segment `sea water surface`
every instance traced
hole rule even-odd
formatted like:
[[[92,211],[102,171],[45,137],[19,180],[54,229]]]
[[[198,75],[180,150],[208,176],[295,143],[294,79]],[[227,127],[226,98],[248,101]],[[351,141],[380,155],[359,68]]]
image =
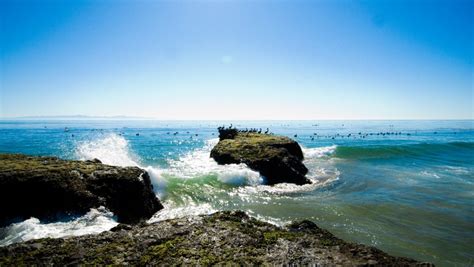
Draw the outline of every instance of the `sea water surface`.
[[[16,153],[55,156],[67,159],[99,159],[106,164],[121,166],[140,166],[150,173],[155,191],[166,208],[151,217],[150,222],[194,214],[206,214],[221,210],[243,210],[252,216],[281,226],[297,219],[309,219],[343,239],[377,247],[393,255],[404,256],[445,266],[465,266],[474,264],[474,121],[235,121],[231,122],[215,121],[87,120],[0,120],[0,153]],[[266,186],[259,174],[243,165],[217,165],[209,156],[211,148],[218,142],[216,127],[231,124],[239,128],[262,128],[275,134],[288,136],[298,141],[303,149],[312,184],[301,186],[286,184]],[[113,214],[103,208],[93,209],[84,216],[53,223],[45,223],[33,218],[0,229],[0,246],[37,238],[89,234],[108,230],[117,224]]]

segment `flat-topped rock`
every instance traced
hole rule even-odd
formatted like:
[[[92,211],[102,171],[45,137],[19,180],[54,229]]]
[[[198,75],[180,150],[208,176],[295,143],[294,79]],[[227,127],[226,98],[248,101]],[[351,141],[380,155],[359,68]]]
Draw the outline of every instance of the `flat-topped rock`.
[[[219,164],[235,164],[244,163],[252,169],[259,172],[265,179],[267,184],[271,185],[279,183],[292,183],[300,185],[311,183],[305,176],[308,170],[302,162],[304,158],[301,148],[297,142],[287,137],[253,132],[241,132],[236,129],[227,129],[219,128],[219,135],[220,139],[218,143],[211,151],[211,157]]]
[[[119,222],[132,223],[149,218],[163,207],[153,191],[149,175],[143,170],[137,167],[119,167],[102,164],[99,160],[83,161],[76,161],[64,160],[54,157],[40,157],[11,154],[0,154],[0,225],[5,225],[9,223],[35,217],[41,220],[56,220],[68,215],[81,215],[93,208],[104,206],[115,214]]]

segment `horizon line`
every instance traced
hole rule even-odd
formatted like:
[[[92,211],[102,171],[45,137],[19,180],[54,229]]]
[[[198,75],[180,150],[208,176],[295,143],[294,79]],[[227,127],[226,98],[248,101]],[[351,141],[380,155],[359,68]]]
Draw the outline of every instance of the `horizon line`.
[[[161,121],[467,121],[474,120],[474,118],[325,118],[303,119],[292,118],[274,119],[242,119],[244,118],[236,119],[198,119],[194,118],[190,119],[170,118],[145,117],[139,116],[114,115],[112,116],[72,115],[64,115],[46,116],[41,115],[37,116],[0,116],[0,120],[59,120],[63,119],[74,120],[119,120],[123,119],[128,120],[138,120]]]

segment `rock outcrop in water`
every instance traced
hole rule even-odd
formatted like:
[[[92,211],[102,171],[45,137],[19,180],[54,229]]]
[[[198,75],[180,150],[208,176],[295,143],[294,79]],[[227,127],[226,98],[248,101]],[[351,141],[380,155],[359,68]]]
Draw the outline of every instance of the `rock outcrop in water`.
[[[9,223],[34,217],[44,220],[57,220],[64,216],[85,214],[92,208],[104,206],[115,214],[119,222],[134,223],[150,217],[163,207],[154,193],[148,173],[137,167],[118,167],[101,164],[99,160],[87,161],[75,161],[63,160],[53,157],[39,157],[11,154],[0,154],[0,225],[4,225]]]
[[[410,259],[391,256],[376,248],[344,242],[309,221],[297,222],[282,228],[248,217],[244,212],[221,212],[211,215],[180,218],[147,225],[120,225],[107,232],[96,235],[90,235],[57,239],[39,239],[0,248],[0,266],[37,265],[79,265],[114,264],[118,265],[129,264],[133,266],[176,265],[285,265],[348,266],[366,266],[370,265],[389,266],[431,266]]]
[[[244,163],[252,169],[258,171],[262,176],[266,178],[266,183],[271,185],[279,183],[294,183],[300,185],[306,184],[311,182],[305,176],[308,170],[302,162],[303,158],[303,153],[298,143],[287,137],[264,134],[253,132],[241,132],[234,128],[219,128],[219,143],[211,150],[211,157],[219,164]]]

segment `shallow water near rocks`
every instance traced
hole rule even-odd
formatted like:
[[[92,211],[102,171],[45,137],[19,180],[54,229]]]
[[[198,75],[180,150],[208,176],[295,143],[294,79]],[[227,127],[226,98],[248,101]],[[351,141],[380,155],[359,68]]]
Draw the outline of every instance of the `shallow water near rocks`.
[[[303,149],[312,184],[301,186],[286,184],[264,186],[264,178],[244,165],[217,165],[209,156],[210,150],[217,142],[217,127],[231,122],[195,121],[104,121],[92,120],[58,121],[24,121],[0,121],[0,152],[55,156],[68,159],[87,159],[98,158],[105,164],[124,166],[139,166],[150,172],[155,191],[166,207],[151,218],[150,222],[189,215],[206,214],[221,210],[244,210],[251,216],[280,225],[299,219],[310,219],[343,239],[375,246],[393,255],[410,257],[443,265],[468,265],[473,263],[474,213],[472,206],[474,195],[474,121],[241,121],[232,123],[239,128],[269,128],[272,133],[289,136],[299,142]],[[0,230],[0,246],[35,238],[87,234],[107,230],[116,225],[112,214],[102,210],[92,210],[88,214],[68,222],[42,223],[33,218]]]

